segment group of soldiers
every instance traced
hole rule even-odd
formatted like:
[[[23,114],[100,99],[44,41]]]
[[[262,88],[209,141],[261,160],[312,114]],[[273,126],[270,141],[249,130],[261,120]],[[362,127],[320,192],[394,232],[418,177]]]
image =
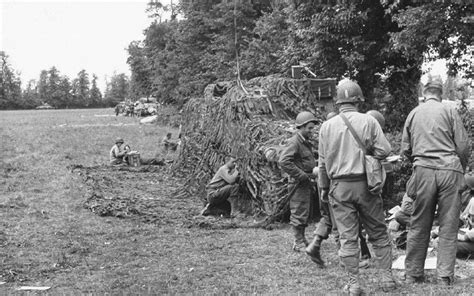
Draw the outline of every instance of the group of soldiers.
[[[166,159],[169,153],[175,152],[180,144],[180,139],[176,140],[172,139],[172,133],[168,132],[161,140],[161,149],[154,158],[145,158],[141,156],[137,151],[132,151],[129,145],[125,145],[123,138],[119,137],[115,139],[115,143],[112,147],[109,153],[109,163],[111,166],[130,165],[130,158],[131,154],[138,155],[138,165],[164,165],[167,160]]]
[[[382,129],[383,119],[376,114],[366,114],[358,112],[358,104],[365,100],[360,86],[352,80],[343,79],[337,85],[336,105],[339,110],[322,124],[319,131],[318,148],[319,160],[315,158],[310,140],[315,132],[318,121],[311,112],[300,112],[296,118],[296,132],[280,155],[279,162],[282,170],[289,175],[290,211],[290,223],[294,239],[293,250],[306,252],[310,259],[320,267],[326,266],[320,252],[322,241],[327,238],[333,228],[337,229],[340,264],[345,269],[347,280],[344,290],[351,295],[361,295],[364,291],[359,278],[361,247],[363,256],[370,256],[360,229],[364,229],[373,248],[376,267],[380,269],[380,278],[378,282],[384,291],[391,291],[398,287],[392,275],[392,247],[385,220],[381,194],[369,191],[364,160],[366,155],[370,155],[382,162],[393,150]],[[464,184],[464,177],[470,155],[470,142],[458,112],[453,108],[441,103],[443,84],[440,76],[427,74],[420,80],[424,102],[410,112],[404,126],[402,140],[402,155],[413,163],[413,173],[407,185],[407,194],[413,201],[407,242],[405,282],[410,283],[424,282],[424,266],[432,227],[436,212],[439,225],[439,238],[437,258],[437,270],[438,284],[453,285],[459,216],[461,209],[461,194]],[[227,162],[219,169],[206,188],[208,202],[201,213],[208,216],[212,206],[237,197],[239,174],[236,163],[237,157],[230,157]],[[321,216],[312,241],[307,240],[305,234],[312,210],[312,200],[317,186]]]

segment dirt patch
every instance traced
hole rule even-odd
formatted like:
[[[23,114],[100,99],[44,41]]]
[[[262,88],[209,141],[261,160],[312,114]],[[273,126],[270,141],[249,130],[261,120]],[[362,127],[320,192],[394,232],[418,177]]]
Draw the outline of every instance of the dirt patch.
[[[87,167],[80,165],[73,165],[68,168],[72,173],[80,175],[87,188],[83,207],[100,216],[108,216],[161,225],[169,225],[186,228],[224,229],[258,227],[258,221],[243,215],[229,218],[221,217],[204,217],[198,214],[203,206],[199,198],[194,198],[180,193],[185,180],[170,173],[168,166],[114,167],[104,165]]]

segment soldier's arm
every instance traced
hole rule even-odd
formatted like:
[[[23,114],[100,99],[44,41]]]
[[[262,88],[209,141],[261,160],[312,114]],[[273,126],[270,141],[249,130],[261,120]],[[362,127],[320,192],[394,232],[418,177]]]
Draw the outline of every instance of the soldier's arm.
[[[279,159],[279,163],[284,172],[285,172],[293,178],[297,180],[302,181],[308,178],[307,174],[302,170],[296,166],[295,161],[295,155],[297,154],[298,150],[297,144],[291,141],[287,145],[283,150],[281,154]]]
[[[411,138],[410,130],[410,126],[412,115],[411,113],[410,113],[404,125],[402,137],[401,146],[401,155],[405,155],[410,161],[413,161],[412,155]]]
[[[460,159],[463,169],[465,169],[468,164],[469,159],[471,152],[471,146],[469,138],[467,132],[457,111],[455,109],[453,113],[454,121],[453,128],[454,136],[454,140],[456,147],[456,152]]]
[[[318,166],[319,166],[318,184],[321,189],[325,190],[329,188],[330,184],[330,180],[327,174],[327,172],[325,160],[325,153],[322,138],[321,140],[322,134],[322,127],[319,134],[318,152],[319,154]]]

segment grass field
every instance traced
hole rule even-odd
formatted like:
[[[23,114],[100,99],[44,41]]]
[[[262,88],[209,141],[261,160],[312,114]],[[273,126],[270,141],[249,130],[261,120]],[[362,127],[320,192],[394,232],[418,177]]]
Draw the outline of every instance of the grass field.
[[[166,177],[166,166],[143,172],[110,170],[110,177],[99,180],[111,189],[103,194],[121,195],[121,204],[127,205],[126,196],[146,206],[140,211],[154,212],[154,219],[148,222],[130,217],[99,216],[84,207],[90,188],[87,177],[70,168],[74,165],[100,169],[89,174],[107,173],[108,153],[116,137],[120,136],[144,157],[153,157],[160,149],[160,140],[169,129],[176,135],[176,130],[154,125],[139,125],[136,118],[114,117],[112,109],[79,110],[9,111],[0,112],[0,140],[2,151],[0,162],[0,283],[0,295],[27,293],[15,291],[19,286],[50,286],[51,290],[35,294],[128,294],[143,295],[166,294],[296,294],[339,295],[345,280],[344,273],[338,265],[335,242],[331,238],[324,243],[322,253],[329,263],[327,269],[319,269],[304,255],[290,251],[292,239],[287,225],[277,225],[271,230],[244,228],[223,219],[197,217],[202,205],[198,198],[189,197],[185,199],[173,195],[174,189],[179,188],[180,180]],[[471,295],[474,290],[474,272],[467,261],[458,260],[457,272],[461,277],[452,289],[443,288],[433,283],[409,286],[400,281],[400,288],[392,295]],[[369,294],[384,294],[377,285],[377,269],[371,268],[360,271]],[[310,238],[315,225],[311,225],[306,232]],[[429,272],[429,280],[433,282],[434,274]],[[396,272],[397,279],[402,273]]]

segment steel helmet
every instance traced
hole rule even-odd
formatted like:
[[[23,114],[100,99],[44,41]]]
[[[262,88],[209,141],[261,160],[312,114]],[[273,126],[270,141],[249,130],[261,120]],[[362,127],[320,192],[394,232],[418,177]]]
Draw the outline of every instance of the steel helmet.
[[[474,175],[471,171],[471,173],[467,173],[464,175],[465,181],[468,187],[472,190],[474,190]]]
[[[337,88],[336,104],[347,103],[353,103],[361,101],[364,101],[364,99],[362,91],[359,85],[355,82],[349,79],[343,79],[338,83]]]
[[[124,140],[122,138],[118,137],[118,139],[117,137],[115,141],[116,145],[118,143],[124,143]]]
[[[298,114],[295,121],[296,125],[297,128],[301,127],[307,124],[307,123],[312,122],[316,124],[318,121],[314,115],[310,112],[306,111],[303,111]]]
[[[332,118],[333,117],[337,116],[338,114],[335,112],[331,112],[326,115],[326,120],[328,120]]]
[[[370,110],[365,113],[369,115],[370,115],[376,119],[379,123],[382,128],[384,128],[385,123],[385,119],[384,117],[379,111],[375,110]]]
[[[443,82],[441,77],[439,74],[435,74],[427,73],[420,78],[420,84],[421,82],[423,92],[425,92],[427,89],[432,88],[439,89],[442,93],[443,87]]]

